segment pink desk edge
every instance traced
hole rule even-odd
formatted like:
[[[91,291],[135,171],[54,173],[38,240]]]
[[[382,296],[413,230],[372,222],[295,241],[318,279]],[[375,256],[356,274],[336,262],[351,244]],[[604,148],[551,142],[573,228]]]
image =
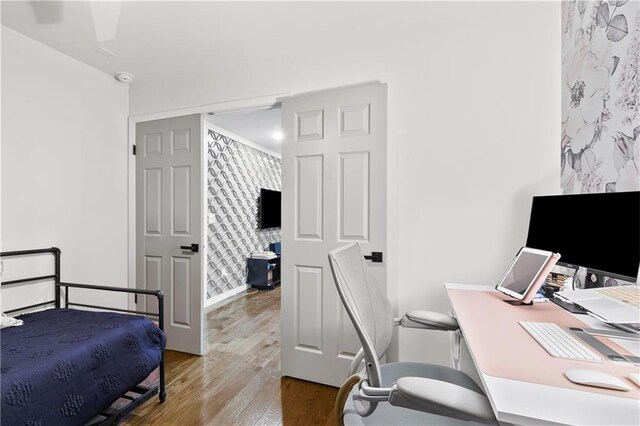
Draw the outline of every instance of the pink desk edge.
[[[447,291],[454,311],[475,360],[477,368],[487,375],[514,380],[541,384],[640,400],[640,389],[627,378],[629,374],[639,372],[639,368],[629,364],[618,363],[603,359],[601,363],[597,363],[559,359],[551,356],[517,323],[519,321],[552,322],[564,327],[576,326],[587,327],[574,316],[552,303],[538,303],[531,306],[513,306],[503,302],[507,297],[495,291],[482,291],[448,288]],[[575,368],[600,370],[621,378],[633,389],[630,393],[575,384],[565,377],[564,371]],[[598,338],[620,354],[628,354],[628,351],[605,338]]]

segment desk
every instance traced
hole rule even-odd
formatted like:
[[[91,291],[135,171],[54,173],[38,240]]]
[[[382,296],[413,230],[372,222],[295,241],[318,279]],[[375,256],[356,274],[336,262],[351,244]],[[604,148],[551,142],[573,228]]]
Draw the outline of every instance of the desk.
[[[634,388],[630,393],[582,386],[570,382],[561,372],[573,368],[596,369],[613,369],[619,378],[640,370],[636,366],[603,360],[602,364],[559,359],[552,357],[516,323],[520,320],[554,322],[560,325],[580,325],[585,316],[572,315],[556,305],[548,302],[525,306],[513,306],[499,300],[508,298],[489,287],[447,283],[446,288],[475,368],[498,420],[502,422],[518,424],[568,424],[591,425],[640,424],[640,390],[628,380],[629,385]],[[584,321],[590,328],[595,325],[590,317]],[[622,348],[611,346],[621,353],[627,352]],[[517,376],[518,371],[525,372]]]

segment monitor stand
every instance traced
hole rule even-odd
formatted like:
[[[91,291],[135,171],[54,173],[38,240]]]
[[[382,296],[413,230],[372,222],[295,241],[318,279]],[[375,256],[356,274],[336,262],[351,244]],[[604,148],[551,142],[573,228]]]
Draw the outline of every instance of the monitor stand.
[[[519,300],[502,300],[505,302],[511,305],[516,306],[529,306],[533,305],[533,302],[525,303]]]
[[[560,299],[556,297],[550,297],[549,300],[566,310],[572,313],[577,314],[587,314],[587,310],[579,306],[572,303],[565,302]]]

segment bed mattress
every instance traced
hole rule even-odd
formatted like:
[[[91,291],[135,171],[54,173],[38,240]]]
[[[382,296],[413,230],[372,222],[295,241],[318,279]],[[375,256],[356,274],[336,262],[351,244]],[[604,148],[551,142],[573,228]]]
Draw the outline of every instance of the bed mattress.
[[[142,316],[103,312],[93,312],[68,309],[52,309],[18,316],[24,321],[24,325],[0,330],[0,355],[1,421],[2,426],[19,425],[81,425],[108,407],[129,389],[141,382],[159,365],[166,338],[153,322]]]

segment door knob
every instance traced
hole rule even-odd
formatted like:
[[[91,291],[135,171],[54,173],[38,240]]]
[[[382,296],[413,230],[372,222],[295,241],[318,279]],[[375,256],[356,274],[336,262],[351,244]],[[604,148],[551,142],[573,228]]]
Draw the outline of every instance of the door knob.
[[[363,257],[367,260],[371,260],[374,263],[382,263],[383,261],[383,253],[381,252],[372,252],[371,255],[366,255]]]
[[[193,243],[189,246],[181,246],[179,247],[183,250],[189,250],[194,253],[198,253],[199,251],[199,244]]]

